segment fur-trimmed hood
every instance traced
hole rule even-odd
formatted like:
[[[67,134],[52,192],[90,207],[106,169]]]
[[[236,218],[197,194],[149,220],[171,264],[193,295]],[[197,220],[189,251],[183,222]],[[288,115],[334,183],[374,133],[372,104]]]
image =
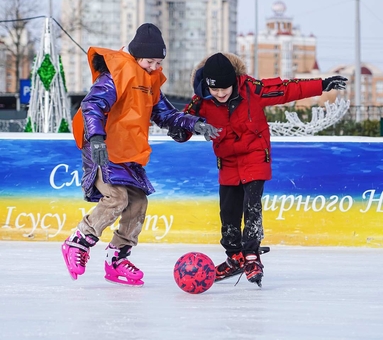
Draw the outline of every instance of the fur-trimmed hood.
[[[199,96],[203,97],[202,92],[203,70],[204,64],[205,66],[206,60],[212,55],[209,55],[200,62],[197,65],[192,71],[190,80],[192,88],[195,94],[199,95]],[[237,76],[241,76],[247,74],[247,69],[245,64],[241,58],[236,55],[232,53],[222,53],[229,59],[233,66],[235,70]]]

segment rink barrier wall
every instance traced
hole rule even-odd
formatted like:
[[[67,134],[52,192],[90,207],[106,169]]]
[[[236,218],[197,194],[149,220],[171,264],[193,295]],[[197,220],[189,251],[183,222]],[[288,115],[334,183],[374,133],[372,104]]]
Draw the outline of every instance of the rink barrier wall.
[[[342,246],[382,247],[383,243],[383,138],[353,137],[273,137],[272,142],[272,156],[273,180],[266,182],[263,200],[265,245]],[[0,133],[1,144],[0,191],[0,240],[51,241],[63,241],[72,231],[84,215],[96,205],[84,201],[81,188],[81,153],[76,147],[71,134]],[[166,137],[153,137],[149,140],[153,151],[150,162],[146,168],[148,175],[157,192],[150,196],[147,215],[138,241],[149,243],[188,243],[217,244],[220,240],[220,231],[217,170],[211,143],[197,137],[186,143],[177,143]],[[117,222],[106,230],[100,239],[108,242],[118,226]]]

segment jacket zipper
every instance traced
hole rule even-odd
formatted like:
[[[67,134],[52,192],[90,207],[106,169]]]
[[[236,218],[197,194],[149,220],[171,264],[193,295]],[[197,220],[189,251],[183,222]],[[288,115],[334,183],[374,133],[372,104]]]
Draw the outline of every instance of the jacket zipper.
[[[275,92],[265,93],[260,96],[266,98],[272,97],[276,97],[281,96],[285,93],[282,91],[273,91]]]

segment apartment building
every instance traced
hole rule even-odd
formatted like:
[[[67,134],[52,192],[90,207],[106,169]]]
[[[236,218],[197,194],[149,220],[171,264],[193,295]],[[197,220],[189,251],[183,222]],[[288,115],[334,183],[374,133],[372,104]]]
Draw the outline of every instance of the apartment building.
[[[361,74],[361,105],[364,106],[370,105],[383,106],[383,72],[378,68],[370,64],[362,63],[360,72]],[[330,70],[331,73],[338,73],[345,76],[349,79],[350,86],[346,90],[346,97],[353,101],[355,100],[355,65],[338,65]]]
[[[361,108],[363,112],[363,116],[372,119],[380,119],[381,115],[381,110],[380,108],[383,104],[383,72],[378,68],[370,64],[361,63]],[[351,104],[355,103],[355,65],[338,65],[325,72],[320,72],[319,69],[314,69],[310,72],[302,73],[296,73],[295,78],[324,78],[339,74],[348,78],[348,85],[344,91],[333,91],[325,93],[321,96],[303,99],[304,100],[297,101],[296,105],[305,106],[311,106],[316,105],[323,106],[326,101],[334,102],[336,98],[341,99],[350,100]]]
[[[266,18],[266,27],[262,28],[257,36],[258,62],[258,78],[267,78],[279,76],[284,79],[293,78],[296,73],[303,73],[310,72],[317,66],[316,59],[316,37],[312,35],[307,36],[303,35],[299,28],[295,27],[292,18],[285,15],[286,7],[283,2],[278,1],[272,5],[273,16]],[[246,63],[250,74],[254,75],[254,50],[255,52],[254,44],[255,40],[254,33],[249,32],[245,35],[242,34],[237,37],[237,53]]]
[[[325,78],[337,74],[343,75],[349,79],[347,89],[343,91],[332,91],[328,93],[324,93],[320,96],[305,99],[295,102],[296,106],[312,106],[316,105],[323,106],[326,101],[334,102],[336,98],[350,99],[352,106],[355,101],[355,65],[338,65],[325,72],[320,71],[316,57],[316,39],[314,35],[305,36],[295,25],[291,17],[285,16],[286,8],[284,2],[278,1],[272,6],[273,15],[266,19],[266,27],[261,30],[257,37],[258,55],[258,78],[280,77],[284,79],[293,78]],[[361,63],[361,106],[364,111],[368,110],[372,111],[374,106],[383,106],[383,72],[375,66]],[[255,40],[254,33],[245,33],[237,36],[237,54],[245,60],[250,74],[254,74],[255,48],[254,49]],[[367,116],[372,119],[378,119],[381,113],[378,109]]]
[[[15,50],[16,46],[10,35],[1,37],[0,42],[0,92],[11,93],[17,92],[19,85],[17,83]],[[30,39],[30,33],[24,30],[19,42],[20,46],[17,48],[24,53],[19,53],[19,68],[18,66],[19,79],[28,79],[31,73],[34,50],[33,46],[29,43]]]
[[[91,46],[98,46],[114,49],[119,49],[130,42],[134,35],[138,26],[145,22],[152,22],[160,28],[167,46],[167,55],[163,63],[164,73],[168,79],[162,90],[169,95],[180,96],[189,96],[193,93],[190,84],[190,75],[193,68],[202,58],[219,50],[235,53],[236,49],[237,0],[179,0],[175,1],[165,0],[95,0],[91,2],[79,0],[62,0],[62,22],[65,27],[69,27],[71,37],[63,37],[61,52],[69,92],[87,92],[91,84],[91,78],[85,52]],[[73,40],[79,44],[81,48],[74,44]]]
[[[6,48],[3,41],[0,40],[0,93],[2,93],[6,92],[6,80],[5,82],[6,76]]]

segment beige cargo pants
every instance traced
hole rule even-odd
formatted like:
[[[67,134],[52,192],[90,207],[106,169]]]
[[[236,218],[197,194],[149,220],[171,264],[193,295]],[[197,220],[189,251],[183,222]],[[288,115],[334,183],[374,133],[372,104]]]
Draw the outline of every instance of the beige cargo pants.
[[[145,218],[148,202],[146,194],[141,189],[131,186],[110,185],[103,182],[101,171],[99,168],[95,185],[104,197],[102,197],[90,214],[85,215],[81,222],[78,225],[78,229],[84,234],[91,234],[100,237],[105,229],[110,226],[120,217],[119,228],[115,230],[111,242],[115,247],[120,248],[126,245],[136,246],[138,242],[138,237],[142,229]]]

